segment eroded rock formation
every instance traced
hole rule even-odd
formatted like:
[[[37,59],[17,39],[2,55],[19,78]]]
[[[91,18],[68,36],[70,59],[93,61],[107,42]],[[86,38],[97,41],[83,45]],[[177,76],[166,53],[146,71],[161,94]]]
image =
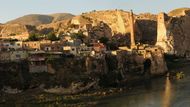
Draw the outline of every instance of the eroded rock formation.
[[[160,15],[159,13],[158,20],[157,43],[157,45],[161,46],[164,49],[165,53],[171,54],[175,54],[181,56],[189,56],[190,52],[190,47],[189,49],[190,41],[190,36],[189,38],[190,33],[189,29],[190,23],[190,16],[187,15],[189,14],[183,14],[177,17],[170,17],[163,13],[161,13]],[[178,11],[177,16],[179,13]],[[185,11],[184,9],[183,13]]]
[[[11,38],[13,39],[14,37],[14,39],[23,40],[27,39],[28,37],[31,33],[36,33],[37,31],[35,27],[35,26],[26,25],[14,24],[5,24],[7,25],[3,25],[2,28],[2,29],[0,33],[1,37],[6,39]]]

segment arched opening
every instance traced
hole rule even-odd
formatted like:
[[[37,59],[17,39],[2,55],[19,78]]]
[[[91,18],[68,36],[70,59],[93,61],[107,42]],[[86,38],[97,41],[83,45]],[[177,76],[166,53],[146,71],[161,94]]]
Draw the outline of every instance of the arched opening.
[[[149,59],[145,59],[144,64],[143,62],[144,66],[144,70],[143,74],[145,78],[144,82],[145,86],[145,88],[150,89],[151,89],[152,85],[151,87],[151,60]]]
[[[151,73],[151,60],[150,59],[146,59],[143,64],[144,64],[144,70],[143,75],[150,75]]]

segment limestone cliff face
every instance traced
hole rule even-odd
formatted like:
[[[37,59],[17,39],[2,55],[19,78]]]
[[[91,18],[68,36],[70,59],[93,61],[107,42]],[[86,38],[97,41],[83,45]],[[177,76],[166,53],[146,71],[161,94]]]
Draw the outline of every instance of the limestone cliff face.
[[[102,21],[106,23],[112,30],[113,35],[115,33],[125,33],[130,32],[128,19],[129,17],[129,12],[118,10],[108,10],[106,11],[96,11],[83,14],[83,16],[88,17],[96,21]]]
[[[150,63],[150,72],[152,75],[156,75],[163,74],[167,71],[167,68],[164,56],[162,51],[161,50],[161,49],[158,50],[150,53],[146,53],[145,56],[140,55],[136,54],[132,54],[130,55],[126,53],[128,52],[122,52],[117,56],[118,62],[118,67],[119,73],[120,71],[123,76],[123,77],[127,76],[131,73],[136,73],[138,75],[143,75],[145,71],[144,70],[146,69],[144,64],[146,64],[144,63],[148,60],[152,61]]]
[[[173,53],[173,45],[172,45],[173,43],[170,39],[169,41],[170,36],[169,38],[167,27],[168,22],[166,22],[170,19],[169,18],[165,13],[160,13],[157,18],[157,40],[156,45],[161,46],[165,53]]]
[[[66,30],[67,30],[69,25],[70,25],[71,20],[62,20],[64,21],[59,21],[54,23],[46,24],[39,25],[37,28],[40,33],[42,34],[46,34],[50,32],[54,32],[53,31],[58,33],[62,32],[66,32]]]
[[[190,53],[189,54],[190,50],[190,35],[189,37],[190,33],[189,27],[190,25],[190,16],[182,16],[184,17],[176,18],[171,18],[171,20],[168,26],[169,36],[173,38],[171,38],[173,43],[173,45],[172,43],[174,50],[175,54],[184,56],[185,55],[189,55]]]
[[[2,37],[3,38],[10,38],[8,37],[14,38],[15,36],[15,39],[19,39],[20,41],[20,38],[27,39],[30,33],[34,33],[34,32],[36,33],[37,32],[34,26],[25,25],[15,24],[10,24],[10,25],[8,24],[6,25],[4,25],[1,30],[0,34]]]
[[[173,17],[179,16],[177,17],[181,16],[190,15],[189,12],[190,14],[190,8],[177,8],[179,9],[175,9],[169,12],[168,15],[171,16],[175,16]]]
[[[151,53],[151,58],[150,56],[151,62],[152,65],[151,66],[151,73],[154,74],[162,74],[166,72],[168,70],[166,62],[164,56],[164,54],[161,49],[160,49],[156,51]]]
[[[3,28],[3,25],[0,24],[0,33]]]
[[[87,36],[91,36],[94,38],[98,38],[102,36],[111,37],[118,34],[124,34],[122,35],[128,34],[130,33],[129,12],[121,10],[108,10],[104,11],[94,11],[82,14],[74,17],[70,15],[63,15],[55,14],[50,17],[54,17],[57,21],[50,21],[46,23],[40,22],[44,20],[46,22],[46,18],[40,18],[40,20],[38,20],[40,16],[36,15],[30,15],[19,18],[18,25],[16,20],[12,21],[15,23],[11,23],[5,24],[5,25],[4,29],[1,35],[6,35],[6,36],[14,34],[24,34],[26,33],[24,26],[24,25],[28,23],[29,25],[36,25],[38,32],[42,34],[46,34],[50,32],[54,32],[58,34],[69,33],[77,32],[79,29],[83,31]],[[155,17],[157,16],[149,13],[145,13],[145,14],[134,15],[136,20],[135,27],[136,40],[145,42],[150,43],[150,41],[153,41],[152,45],[153,43],[154,45],[156,32],[155,29],[156,29],[155,24]],[[16,26],[20,29],[14,29],[17,27],[13,27]],[[89,28],[89,24],[93,26]],[[86,33],[90,31],[89,35]],[[38,23],[36,24],[35,19]],[[29,22],[34,23],[34,24],[30,24],[31,23]],[[53,18],[50,19],[53,20]],[[61,19],[63,18],[64,20]],[[100,24],[103,23],[102,25]],[[20,27],[23,26],[22,28]]]
[[[158,22],[157,45],[161,46],[163,49],[165,53],[171,54],[175,54],[181,56],[189,56],[190,48],[189,49],[190,41],[190,36],[189,38],[190,33],[189,29],[190,23],[190,16],[186,15],[185,16],[173,17],[169,17],[165,14],[160,14],[158,17]]]
[[[14,24],[10,25],[5,25],[2,30],[1,33],[3,36],[6,35],[10,35],[13,34],[11,35],[16,34],[14,35],[19,34],[26,33],[27,31],[26,27],[18,24]]]
[[[87,30],[85,25],[87,24],[91,24],[93,26],[88,29],[89,33],[88,37],[89,36],[92,36],[93,38],[97,38],[102,36],[111,37],[118,34],[129,34],[130,32],[129,13],[129,12],[121,10],[107,10],[105,11],[96,11],[85,13],[81,14],[83,15],[76,16],[69,20],[60,21],[55,23],[41,25],[37,27],[38,30],[43,33],[44,32],[48,32],[53,31],[59,34],[59,33],[66,32],[71,32],[71,33],[76,31],[75,25],[79,26],[79,28],[85,32]],[[151,41],[153,41],[152,44],[154,44],[156,40],[156,22],[155,17],[157,16],[149,13],[145,13],[145,14],[134,15],[136,20],[135,27],[136,40],[139,41],[141,40],[142,41],[146,43],[151,43]]]

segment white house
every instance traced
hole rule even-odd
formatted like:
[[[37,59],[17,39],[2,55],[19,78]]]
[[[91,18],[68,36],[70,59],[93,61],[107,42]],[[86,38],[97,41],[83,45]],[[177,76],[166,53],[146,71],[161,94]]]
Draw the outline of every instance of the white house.
[[[15,50],[22,49],[22,46],[23,42],[21,41],[17,41],[15,42],[4,42],[2,43],[4,48],[9,49],[14,49]]]

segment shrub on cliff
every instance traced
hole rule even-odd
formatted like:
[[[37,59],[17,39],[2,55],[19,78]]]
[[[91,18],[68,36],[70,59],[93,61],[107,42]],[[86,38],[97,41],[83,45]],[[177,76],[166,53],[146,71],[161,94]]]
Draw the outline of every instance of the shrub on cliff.
[[[49,32],[51,33],[47,34],[46,38],[49,40],[54,41],[56,41],[60,39],[61,38],[59,38],[54,34],[56,33]]]
[[[38,41],[39,39],[39,35],[35,34],[31,34],[27,40],[28,41]]]
[[[72,39],[79,39],[83,42],[86,36],[82,33],[84,32],[79,32],[77,33],[72,33],[71,36]]]

